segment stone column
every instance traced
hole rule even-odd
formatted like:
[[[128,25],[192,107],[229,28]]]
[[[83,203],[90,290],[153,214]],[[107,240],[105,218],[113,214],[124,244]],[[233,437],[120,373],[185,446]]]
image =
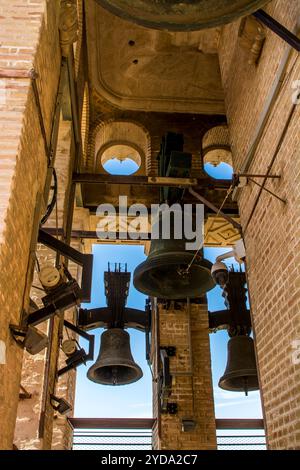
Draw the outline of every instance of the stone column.
[[[53,113],[60,68],[61,57],[58,33],[58,17],[57,13],[58,1],[48,2],[37,0],[34,3],[22,0],[18,2],[1,2],[0,9],[1,22],[0,43],[0,136],[1,143],[0,154],[0,284],[2,288],[0,294],[0,342],[2,353],[0,363],[0,449],[12,449],[20,385],[20,377],[23,352],[10,336],[9,323],[18,324],[27,299],[28,291],[26,283],[32,271],[33,259],[30,255],[30,245],[34,230],[33,222],[38,200],[44,186],[47,163],[37,109],[32,88],[29,72],[33,65],[38,76],[36,81],[40,96],[44,123],[48,139],[50,139],[51,121]]]
[[[155,449],[166,450],[208,450],[216,448],[216,434],[211,369],[207,307],[206,303],[198,304],[187,304],[172,302],[167,310],[163,304],[157,305],[153,326],[152,354],[154,374],[157,378],[161,367],[159,359],[159,348],[171,346],[177,347],[175,357],[170,357],[170,372],[172,376],[172,390],[167,402],[177,404],[177,414],[162,413],[159,408],[158,384],[154,382],[153,404],[154,416],[157,420],[153,435],[153,444]],[[195,429],[183,431],[183,423],[185,419],[194,421]]]

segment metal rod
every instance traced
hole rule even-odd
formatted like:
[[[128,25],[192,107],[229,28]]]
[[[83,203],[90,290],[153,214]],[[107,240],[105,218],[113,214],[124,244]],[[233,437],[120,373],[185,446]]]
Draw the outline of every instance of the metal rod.
[[[78,114],[78,110],[77,93],[74,72],[74,60],[73,49],[72,47],[67,63],[69,89],[70,91],[71,108],[72,112],[72,132],[71,153],[74,157],[72,164],[72,171],[78,172],[82,153],[81,135]],[[65,228],[65,232],[64,241],[69,245],[71,241],[71,235],[73,220],[75,196],[76,196],[76,184],[72,179],[71,183],[67,203],[66,215],[67,213],[66,219],[64,224]]]
[[[235,227],[237,229],[242,232],[242,226],[237,222],[229,216],[225,214],[221,211],[213,204],[205,198],[196,192],[191,188],[189,188],[189,192],[197,199],[222,217]]]
[[[43,115],[40,101],[39,94],[36,82],[36,80],[37,74],[36,76],[34,69],[31,74],[32,82],[32,87],[34,95],[36,106],[38,112],[38,116],[40,127],[41,132],[43,139],[44,147],[46,156],[48,163],[48,167],[50,163],[50,151],[47,138],[46,130],[45,128]]]
[[[254,180],[251,178],[249,178],[249,182],[250,181],[258,186],[279,200],[285,204],[287,203],[287,201],[281,198],[271,191],[269,190],[265,187],[258,183]]]
[[[252,15],[260,21],[282,39],[291,46],[297,51],[300,52],[300,39],[283,25],[276,20],[265,12],[265,11],[261,9],[257,11]]]
[[[297,107],[296,103],[291,109],[291,110],[288,117],[278,142],[275,152],[267,169],[267,176],[271,171],[273,166],[285,140],[289,127]],[[263,181],[262,186],[260,189],[255,201],[251,212],[247,222],[244,228],[244,234],[245,234],[253,217],[255,212],[267,179],[266,176]]]
[[[216,426],[217,430],[234,429],[264,429],[264,420],[262,419],[216,419]]]
[[[108,243],[112,243],[116,240],[129,241],[131,240],[130,236],[130,232],[106,232],[108,238],[102,238],[98,236],[96,231],[72,230],[71,233],[71,238],[76,239],[98,239],[102,241],[107,241]],[[57,229],[53,227],[43,227],[43,231],[49,234],[55,236],[57,233],[59,236],[63,236],[64,232],[62,228]],[[151,237],[151,232],[139,232],[139,240],[132,239],[133,242],[137,241],[137,243],[140,239],[145,240],[149,240]]]
[[[134,176],[112,175],[106,175],[87,173],[73,173],[73,183],[98,184],[102,183],[111,184],[141,185],[162,187],[166,186],[183,187],[197,186],[206,187],[210,187],[216,189],[229,189],[231,182],[230,180],[219,180],[215,181],[211,178],[207,177],[197,178],[182,178],[160,177]]]
[[[68,418],[69,423],[72,425],[73,429],[152,429],[152,428],[156,421],[155,419],[147,418]]]

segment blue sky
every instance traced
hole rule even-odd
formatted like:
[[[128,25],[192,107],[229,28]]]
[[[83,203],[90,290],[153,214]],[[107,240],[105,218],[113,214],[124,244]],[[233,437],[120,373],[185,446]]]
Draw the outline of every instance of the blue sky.
[[[134,359],[142,368],[144,375],[140,381],[127,386],[114,387],[95,384],[87,379],[86,373],[92,362],[78,368],[77,379],[75,417],[152,417],[151,386],[151,375],[145,359],[145,338],[143,333],[130,329],[131,347]],[[241,393],[227,392],[218,388],[218,381],[225,369],[227,357],[227,346],[228,336],[224,330],[210,335],[211,346],[212,366],[216,412],[216,416],[220,418],[261,418],[261,410],[258,392],[251,392],[248,397]],[[137,245],[93,245],[94,265],[92,295],[92,302],[85,307],[94,308],[106,305],[104,292],[103,273],[107,268],[108,262],[127,263],[128,271],[133,272],[134,268],[145,259],[143,246]],[[211,312],[224,308],[224,300],[221,294],[221,289],[217,287],[208,293],[208,305]],[[131,285],[127,305],[131,307],[143,309],[145,304],[145,296],[134,289],[131,278]],[[226,251],[225,249],[205,248],[205,257],[213,262],[218,255]],[[98,329],[91,332],[96,335],[95,360],[99,352],[100,342],[100,336],[103,330]],[[230,260],[226,263],[231,264]]]
[[[143,333],[130,329],[131,349],[135,360],[143,370],[144,375],[142,379],[133,384],[125,386],[106,386],[95,384],[87,379],[86,373],[92,362],[87,363],[87,366],[80,366],[77,370],[77,380],[75,406],[75,417],[152,417],[152,377],[147,363],[145,359],[145,338]],[[216,417],[221,418],[262,418],[259,392],[251,392],[248,397],[241,393],[223,391],[218,386],[218,380],[223,375],[226,365],[228,336],[226,330],[210,335],[212,367]],[[94,264],[93,273],[92,299],[91,304],[87,304],[82,307],[94,308],[106,305],[104,291],[103,275],[109,263],[127,263],[128,271],[133,272],[136,266],[146,259],[143,245],[93,245]],[[129,159],[122,163],[116,159],[108,161],[104,169],[113,174],[132,174],[136,169],[136,164]],[[215,287],[208,295],[208,307],[210,311],[214,311],[224,309],[224,301],[220,287]],[[140,309],[144,309],[146,297],[133,287],[132,277],[127,306]],[[206,171],[215,178],[231,178],[232,170],[229,165],[222,163],[217,168],[209,164],[205,166]],[[218,255],[229,250],[217,248],[205,248],[205,257],[213,263]],[[96,335],[95,352],[95,361],[98,355],[100,344],[100,337],[103,330],[98,329],[90,332]],[[227,260],[227,264],[232,265],[232,260]]]
[[[138,164],[129,158],[124,159],[126,160],[121,161],[116,158],[115,159],[111,159],[106,162],[103,166],[106,171],[111,174],[116,175],[130,175],[136,172],[139,168]]]

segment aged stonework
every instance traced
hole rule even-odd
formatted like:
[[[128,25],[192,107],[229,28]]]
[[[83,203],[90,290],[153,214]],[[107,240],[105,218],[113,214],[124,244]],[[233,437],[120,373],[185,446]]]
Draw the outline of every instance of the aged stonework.
[[[50,395],[55,394],[73,405],[76,391],[76,370],[59,377],[56,372],[66,365],[66,356],[61,349],[62,341],[68,336],[63,324],[64,318],[77,326],[78,314],[75,305],[64,312],[58,311],[36,328],[49,336],[49,346],[32,356],[13,340],[10,325],[25,327],[28,312],[43,305],[41,299],[45,294],[37,275],[41,266],[67,263],[65,259],[37,241],[40,227],[80,253],[91,253],[93,243],[107,243],[96,235],[98,205],[104,203],[119,204],[119,195],[128,196],[128,205],[142,203],[149,207],[160,202],[158,154],[163,136],[168,132],[184,134],[184,152],[192,154],[192,165],[188,184],[209,202],[205,207],[204,242],[206,247],[232,247],[242,236],[246,250],[245,261],[264,421],[268,448],[276,450],[300,449],[300,368],[296,349],[300,339],[300,106],[299,101],[300,65],[299,53],[252,13],[260,7],[299,39],[300,0],[247,1],[236,0],[230,11],[222,9],[229,2],[211,1],[209,10],[199,10],[203,2],[182,2],[177,25],[165,25],[166,18],[151,16],[149,6],[160,9],[163,2],[144,1],[142,13],[132,7],[137,2],[98,0],[0,0],[0,449],[62,450],[72,448],[73,434],[67,415],[60,415],[51,405]],[[207,299],[175,302],[152,298],[151,358],[154,377],[153,390],[153,448],[161,450],[216,450],[216,427],[211,372]],[[167,402],[176,407],[161,407],[162,348],[176,347],[168,357],[172,379]],[[104,165],[113,158],[123,162],[128,156],[139,168],[130,178],[108,174]],[[224,162],[233,166],[234,173],[250,175],[228,181],[213,179],[206,173],[205,164],[210,163],[215,167]],[[71,275],[81,283],[81,267],[71,261],[68,266]],[[182,203],[196,203],[185,182]],[[48,205],[55,190],[53,167],[56,171],[58,187],[55,204]],[[202,18],[189,15],[195,5]],[[149,242],[138,241],[149,253]],[[136,243],[131,240],[116,240],[115,243]],[[49,218],[41,223],[48,206]],[[120,3],[129,10],[120,14]],[[119,233],[126,229],[119,224]]]
[[[270,180],[265,186],[286,200],[286,205],[263,191],[259,198],[255,212],[251,215],[261,189],[250,183],[237,195],[246,246],[249,287],[255,336],[268,443],[271,449],[290,449],[299,448],[300,402],[300,369],[292,361],[293,343],[299,336],[300,321],[299,256],[299,221],[300,195],[299,191],[300,163],[300,134],[299,129],[300,107],[293,103],[293,84],[300,77],[300,66],[299,55],[269,30],[258,66],[247,64],[244,58],[245,51],[239,46],[238,27],[238,23],[224,27],[220,48],[220,61],[226,99],[234,166],[235,170],[258,174],[279,174],[282,178],[277,182]],[[288,3],[279,1],[272,2],[267,10],[292,31],[299,33],[298,21],[300,10],[300,3],[296,0]],[[233,78],[233,74],[240,77],[238,83]],[[228,40],[232,46],[228,49]]]
[[[161,450],[211,450],[216,449],[216,431],[211,376],[210,353],[208,327],[207,304],[184,304],[177,303],[167,307],[161,304],[156,305],[154,314],[153,335],[155,339],[153,346],[152,357],[156,382],[154,382],[153,399],[154,416],[157,420],[154,432],[154,449]],[[172,377],[172,385],[171,392],[167,400],[170,404],[175,403],[178,409],[175,415],[161,410],[161,405],[158,401],[159,381],[161,370],[160,348],[167,348],[175,346],[176,350],[174,357],[170,357],[170,373]],[[184,421],[192,421],[193,425],[192,429],[184,429]]]

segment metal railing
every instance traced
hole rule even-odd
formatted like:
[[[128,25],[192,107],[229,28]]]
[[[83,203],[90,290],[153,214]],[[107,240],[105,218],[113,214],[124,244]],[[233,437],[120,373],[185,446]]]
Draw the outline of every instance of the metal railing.
[[[73,450],[127,450],[152,450],[152,432],[150,431],[131,430],[127,432],[123,430],[103,430],[94,432],[86,431],[74,432]]]
[[[152,428],[155,420],[151,419],[107,419],[71,418],[69,421],[74,429],[73,442],[73,450],[152,450]],[[263,424],[263,420],[216,419],[217,435],[217,446],[218,450],[266,450],[266,441]]]
[[[216,419],[217,435],[217,446],[218,450],[266,450],[266,440],[263,420],[259,419]]]

